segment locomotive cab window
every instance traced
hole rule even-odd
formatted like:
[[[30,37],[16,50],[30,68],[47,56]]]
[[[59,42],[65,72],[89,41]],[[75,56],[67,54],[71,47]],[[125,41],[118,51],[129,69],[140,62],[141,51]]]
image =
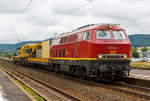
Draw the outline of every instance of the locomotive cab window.
[[[113,32],[114,39],[119,40],[125,40],[126,38],[124,32],[120,31],[113,31],[112,34]]]
[[[64,43],[67,43],[68,41],[68,37],[65,37],[64,39]]]
[[[74,39],[74,41],[77,41],[78,37],[78,34],[75,34]]]
[[[89,40],[90,36],[90,32],[88,31],[89,32],[85,32],[82,38],[84,40]]]
[[[65,38],[61,38],[60,44],[61,43],[63,43],[64,39]]]
[[[99,39],[111,39],[110,33],[111,32],[107,31],[98,30],[96,33],[96,38]]]

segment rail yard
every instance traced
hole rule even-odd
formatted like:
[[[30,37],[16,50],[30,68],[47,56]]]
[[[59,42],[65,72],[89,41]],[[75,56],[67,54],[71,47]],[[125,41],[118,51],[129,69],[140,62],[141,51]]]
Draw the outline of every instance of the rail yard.
[[[116,24],[92,24],[80,27],[70,32],[60,34],[59,36],[36,43],[22,45],[19,49],[19,55],[7,60],[2,59],[0,62],[1,70],[6,73],[11,77],[17,80],[26,85],[35,92],[46,101],[146,101],[150,100],[150,81],[145,79],[135,78],[132,73],[130,76],[131,67],[130,66],[130,42],[126,33],[125,29]]]
[[[40,68],[33,67],[31,66],[27,66],[15,65],[10,62],[2,60],[1,59],[0,64],[0,65],[5,72],[19,80],[27,85],[33,89],[41,96],[46,100],[69,101],[67,100],[80,101],[84,101],[88,100],[93,101],[139,101],[149,101],[150,99],[150,88],[139,86],[135,85],[137,84],[132,84],[132,85],[122,81],[120,82],[113,82],[113,83],[109,81],[96,82],[85,80],[83,80],[62,74],[60,74],[53,72],[49,72]]]
[[[150,101],[150,23],[150,0],[0,0],[0,24],[1,22],[0,31],[0,101]]]

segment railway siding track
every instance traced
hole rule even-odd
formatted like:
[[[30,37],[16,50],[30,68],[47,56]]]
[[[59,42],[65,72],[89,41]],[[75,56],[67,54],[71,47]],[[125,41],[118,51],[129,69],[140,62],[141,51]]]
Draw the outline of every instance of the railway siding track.
[[[130,87],[125,87],[127,88],[115,86],[108,87],[107,85],[107,87],[111,89],[119,92],[122,93],[126,94],[132,96],[130,95],[137,97],[135,98],[143,99],[145,101],[146,100],[150,100],[150,92],[148,95],[147,91],[146,93],[147,89],[142,91],[140,88],[141,87],[137,87],[135,88],[134,86]],[[135,91],[135,89],[136,89],[136,90]],[[138,91],[137,92],[137,90],[138,90]],[[140,93],[140,91],[141,91],[141,92]]]
[[[150,88],[150,80],[138,78],[136,78],[129,76],[131,77],[124,77],[123,79],[126,83],[140,86]]]
[[[134,98],[134,100],[133,99],[131,100],[126,99],[124,100],[114,100],[116,101],[150,101],[150,94],[149,96],[150,92],[149,94],[150,90],[149,92],[150,89],[149,89],[145,87],[141,87],[133,85],[127,84],[109,84],[97,83],[89,81],[82,80],[75,78],[70,78],[73,79],[75,81],[85,84],[92,87],[93,92],[95,88],[98,92],[98,89],[100,92],[101,88],[103,88],[109,90],[114,92],[114,91],[118,93],[120,93],[120,95],[124,94],[122,95],[126,97],[124,98]],[[13,64],[5,64],[5,66],[8,65],[7,67],[9,67]],[[13,67],[15,68],[15,64]],[[124,99],[123,96],[122,98]],[[111,101],[113,100],[108,100]]]
[[[88,84],[89,84],[93,86],[98,86],[96,88],[98,89],[100,87],[114,91],[122,93],[128,95],[126,96],[131,96],[135,97],[138,101],[140,100],[141,101],[150,101],[150,88],[142,87],[134,85],[129,84],[115,83],[110,84],[110,81],[109,84],[105,83],[101,84],[102,83],[92,83],[94,82],[84,81]]]
[[[63,91],[51,85],[36,79],[30,76],[23,73],[19,72],[14,69],[10,68],[12,69],[6,67],[5,65],[5,70],[3,67],[3,71],[4,71],[12,77],[27,85],[28,86],[36,92],[46,100],[49,101],[49,100],[52,101],[50,100],[65,101],[80,101],[82,100],[78,98]],[[33,84],[33,85],[30,83],[28,82],[31,82],[30,80],[32,80],[32,83],[34,82],[35,83],[36,81],[36,84]],[[48,95],[44,93],[48,93],[49,93],[48,89],[49,89],[51,94],[47,96]],[[35,86],[39,87],[38,89],[34,87]],[[37,90],[40,88],[42,91]],[[45,87],[40,87],[43,86]],[[41,86],[38,86],[39,85]],[[44,92],[43,91],[44,89]]]
[[[124,87],[128,89],[130,89],[141,92],[142,94],[142,92],[148,94],[146,95],[150,95],[150,88],[138,86],[130,84],[124,83],[126,84],[122,83],[124,84],[120,83],[119,86]],[[116,83],[116,85],[117,85],[117,84]]]

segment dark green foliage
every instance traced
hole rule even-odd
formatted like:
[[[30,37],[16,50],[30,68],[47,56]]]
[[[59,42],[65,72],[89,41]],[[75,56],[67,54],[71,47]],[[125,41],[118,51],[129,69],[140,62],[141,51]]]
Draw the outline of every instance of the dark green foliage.
[[[148,48],[145,47],[140,50],[143,52],[144,52],[148,51]]]
[[[132,47],[131,52],[132,50],[132,56],[135,58],[139,58],[139,54],[136,48],[137,47]]]
[[[5,56],[6,57],[8,57],[9,59],[14,55],[10,53],[6,53]]]

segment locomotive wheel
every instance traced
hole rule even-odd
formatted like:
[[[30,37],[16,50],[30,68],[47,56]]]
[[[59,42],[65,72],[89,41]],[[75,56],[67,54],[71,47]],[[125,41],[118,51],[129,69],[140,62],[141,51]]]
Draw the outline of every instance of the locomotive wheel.
[[[56,64],[54,68],[54,70],[56,73],[60,73],[60,65],[58,64]]]
[[[81,68],[79,71],[80,79],[86,79],[86,69],[85,68]]]
[[[17,62],[15,61],[12,62],[15,64],[17,64]]]
[[[98,69],[96,72],[96,78],[95,76],[96,81],[101,81],[102,76],[100,71]]]

